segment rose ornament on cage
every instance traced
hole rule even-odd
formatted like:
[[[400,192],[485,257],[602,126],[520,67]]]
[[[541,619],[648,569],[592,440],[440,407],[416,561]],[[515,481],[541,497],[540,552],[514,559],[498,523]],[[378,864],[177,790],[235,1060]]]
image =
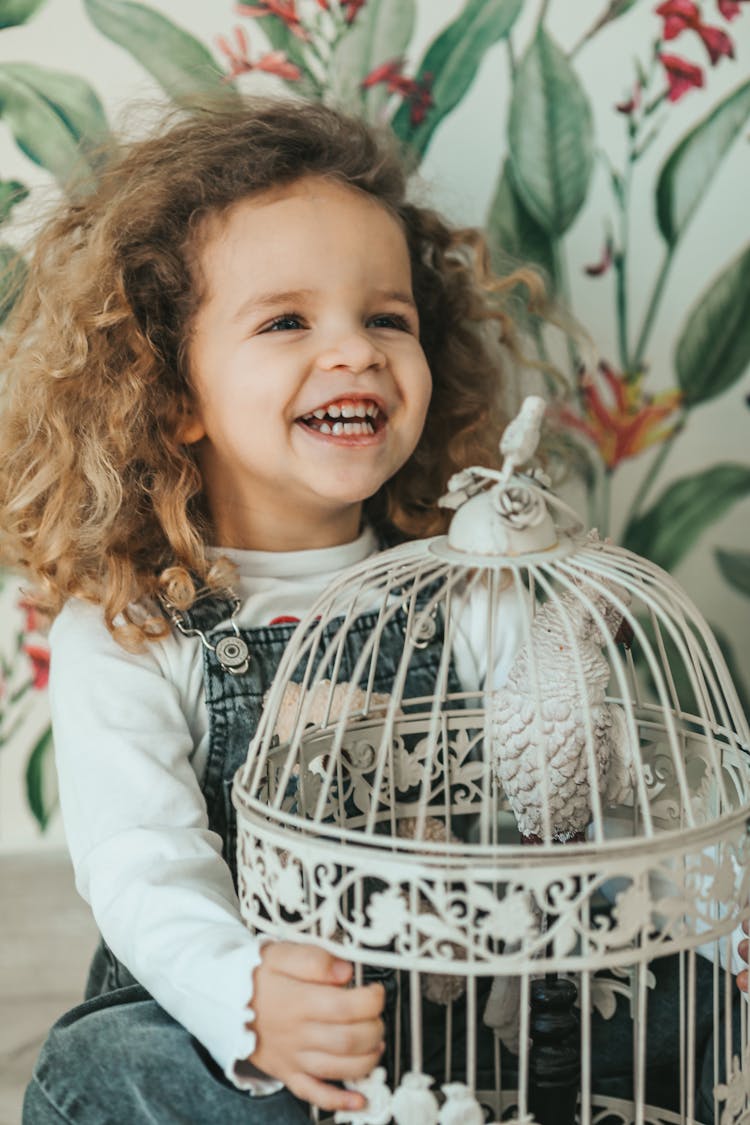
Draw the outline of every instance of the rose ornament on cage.
[[[747,1074],[747,1023],[734,982],[736,936],[750,898],[748,729],[718,645],[702,618],[673,578],[642,558],[591,535],[530,462],[544,413],[542,400],[530,399],[503,434],[501,471],[472,466],[452,479],[444,503],[454,510],[448,535],[402,545],[362,562],[333,583],[298,625],[270,688],[257,732],[232,790],[238,821],[238,876],[242,916],[258,934],[319,945],[354,963],[357,983],[376,977],[386,983],[386,1050],[382,1066],[357,1088],[371,1092],[368,1107],[336,1121],[424,1125],[502,1120],[520,1125],[732,1123],[750,1114]]]

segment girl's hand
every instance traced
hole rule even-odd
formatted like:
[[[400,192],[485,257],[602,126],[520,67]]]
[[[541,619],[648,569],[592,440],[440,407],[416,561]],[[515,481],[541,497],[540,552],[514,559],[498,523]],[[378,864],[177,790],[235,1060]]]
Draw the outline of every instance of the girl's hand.
[[[749,978],[748,969],[746,968],[737,974],[736,983],[741,992],[748,993]],[[750,950],[750,944],[746,938],[738,944],[738,950],[739,955],[747,964],[748,960],[748,954]],[[742,928],[745,934],[750,933],[750,922],[746,921],[742,923]]]
[[[383,1049],[384,1024],[380,1017],[384,1003],[384,990],[380,984],[347,989],[353,973],[352,965],[316,947],[284,942],[265,944],[254,975],[255,985],[252,1005],[256,1020],[249,1026],[257,1033],[257,1045],[249,1061],[269,1076],[279,1079],[296,1096],[327,1111],[363,1109],[367,1102],[361,1094],[341,1089],[323,1080],[343,1081],[360,1078],[368,1074],[379,1061]]]

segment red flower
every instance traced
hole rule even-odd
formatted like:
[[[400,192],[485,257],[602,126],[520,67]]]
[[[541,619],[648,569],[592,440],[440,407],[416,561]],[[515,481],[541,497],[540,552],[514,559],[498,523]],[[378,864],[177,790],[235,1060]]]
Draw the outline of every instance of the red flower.
[[[581,380],[583,411],[580,415],[568,406],[561,407],[558,413],[560,422],[582,433],[596,445],[607,468],[612,470],[622,461],[637,455],[647,448],[662,441],[670,434],[672,427],[661,425],[680,405],[683,396],[679,389],[652,396],[642,393],[642,376],[628,380],[603,361],[598,365],[601,378],[598,382],[585,372]]]
[[[741,10],[739,0],[717,0],[717,6],[720,13],[727,21],[730,21],[740,14]]]
[[[667,97],[670,102],[675,102],[692,88],[704,86],[703,73],[700,67],[696,66],[677,56],[672,55],[660,54],[659,58],[665,68],[668,85],[668,92]]]
[[[342,0],[342,7],[344,11],[346,23],[350,24],[354,21],[359,11],[365,4],[367,0]]]
[[[400,80],[404,61],[402,58],[395,58],[380,64],[371,71],[361,82],[361,88],[366,89],[384,82],[388,84],[388,88],[392,91],[394,88],[394,84]]]
[[[49,676],[50,654],[48,649],[44,646],[28,643],[23,646],[23,650],[29,658],[32,668],[32,685],[35,690],[41,690],[47,687]]]
[[[247,37],[244,29],[237,26],[234,30],[235,45],[231,44],[224,36],[217,36],[217,46],[227,56],[229,63],[229,79],[251,71],[261,71],[273,74],[288,80],[298,80],[301,76],[301,70],[288,60],[285,54],[279,50],[270,52],[253,61],[250,57]]]
[[[655,9],[656,14],[664,18],[663,37],[666,41],[676,37],[688,28],[693,28],[700,23],[700,10],[697,5],[690,0],[667,0]]]
[[[612,241],[609,237],[605,243],[600,261],[594,264],[584,266],[584,270],[587,275],[593,277],[602,275],[607,272],[612,264],[613,258],[613,248]]]
[[[282,51],[278,50],[267,53],[259,58],[254,65],[254,69],[273,74],[285,79],[294,81],[300,79],[302,71],[296,65],[289,61],[286,55]]]
[[[410,121],[414,125],[418,125],[423,121],[433,101],[430,91],[432,76],[426,73],[420,81],[408,78],[401,73],[404,63],[402,58],[395,58],[380,64],[369,73],[361,82],[361,88],[366,89],[381,83],[386,84],[388,91],[399,95],[406,101],[411,103]]]
[[[434,104],[431,92],[432,74],[424,74],[420,83],[410,82],[408,90],[402,95],[411,102],[410,120],[412,125],[418,125],[423,122],[430,107]]]
[[[712,65],[716,65],[720,58],[725,56],[731,58],[735,57],[733,40],[720,28],[703,26],[697,30],[708,52]]]
[[[38,632],[44,627],[44,623],[37,607],[34,602],[22,597],[18,602],[18,608],[22,610],[25,616],[24,633],[26,634]]]
[[[237,14],[253,18],[260,18],[270,15],[274,15],[284,23],[294,35],[301,39],[305,40],[309,38],[308,33],[302,24],[296,9],[296,0],[255,0],[250,4],[240,3],[236,5]]]
[[[712,66],[716,64],[722,56],[734,58],[734,46],[729,36],[720,28],[707,25],[702,22],[699,7],[690,0],[667,0],[656,8],[656,14],[664,18],[663,36],[664,40],[672,40],[687,30],[693,30],[698,34],[707,49]]]

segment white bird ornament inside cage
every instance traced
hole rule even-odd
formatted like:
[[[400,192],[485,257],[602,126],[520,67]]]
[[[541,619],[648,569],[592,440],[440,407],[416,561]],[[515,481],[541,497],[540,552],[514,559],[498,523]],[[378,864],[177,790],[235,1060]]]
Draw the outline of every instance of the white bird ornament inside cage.
[[[261,935],[319,945],[354,963],[356,983],[376,978],[386,985],[384,1066],[358,1084],[369,1106],[335,1120],[366,1125],[468,1125],[488,1121],[549,1125],[733,1125],[750,1120],[750,1061],[746,1014],[735,986],[737,929],[749,911],[750,734],[716,640],[679,585],[657,566],[589,533],[536,469],[522,470],[536,450],[544,403],[531,397],[503,435],[503,469],[470,468],[451,479],[444,506],[455,509],[448,535],[397,546],[359,564],[334,582],[299,624],[279,666],[245,764],[235,778],[240,903],[246,923]]]
[[[545,833],[563,841],[584,833],[592,818],[591,780],[598,785],[600,800],[606,805],[623,803],[632,792],[634,755],[629,745],[625,713],[620,706],[605,699],[612,671],[603,650],[604,638],[592,614],[600,614],[614,638],[624,619],[611,611],[607,594],[584,586],[585,601],[576,592],[564,590],[558,600],[544,603],[534,617],[528,642],[519,651],[504,686],[493,694],[491,703],[492,741],[496,771],[523,835],[539,840]],[[586,753],[587,722],[591,728],[596,769],[590,771]],[[535,708],[536,696],[542,696],[540,709]],[[550,825],[544,825],[545,814],[550,816]]]

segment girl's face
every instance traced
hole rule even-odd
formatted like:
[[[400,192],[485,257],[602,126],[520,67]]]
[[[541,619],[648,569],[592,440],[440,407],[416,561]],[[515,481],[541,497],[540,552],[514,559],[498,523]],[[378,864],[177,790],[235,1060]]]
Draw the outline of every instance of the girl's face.
[[[347,543],[358,534],[363,500],[373,495],[409,458],[421,435],[431,394],[431,376],[420,342],[407,245],[399,223],[376,201],[348,187],[317,177],[307,177],[285,188],[250,197],[209,222],[197,257],[207,291],[192,328],[189,356],[195,403],[182,437],[194,444],[219,545],[276,551]]]

